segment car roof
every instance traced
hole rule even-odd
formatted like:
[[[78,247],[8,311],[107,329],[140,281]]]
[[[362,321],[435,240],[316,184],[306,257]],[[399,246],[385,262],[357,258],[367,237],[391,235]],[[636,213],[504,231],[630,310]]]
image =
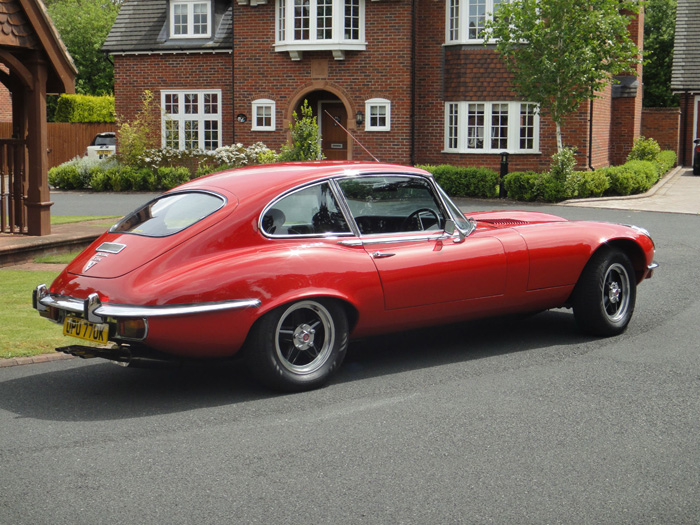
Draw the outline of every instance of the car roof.
[[[234,194],[240,199],[267,194],[278,194],[295,187],[338,176],[347,176],[371,174],[411,174],[425,176],[429,176],[428,172],[420,169],[402,165],[370,162],[322,161],[258,165],[250,167],[233,169],[199,178],[177,188],[177,190],[194,189],[200,189],[216,191],[218,187]]]

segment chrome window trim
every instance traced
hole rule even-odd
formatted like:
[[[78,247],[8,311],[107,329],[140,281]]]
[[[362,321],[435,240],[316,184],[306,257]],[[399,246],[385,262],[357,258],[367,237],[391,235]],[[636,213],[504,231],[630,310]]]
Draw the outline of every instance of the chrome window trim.
[[[436,182],[431,174],[412,173],[387,171],[383,172],[358,173],[349,175],[345,174],[334,178],[333,181],[337,186],[338,191],[342,198],[342,205],[352,219],[352,229],[356,231],[356,235],[364,240],[370,239],[374,235],[387,235],[386,233],[370,234],[365,235],[360,232],[356,222],[355,217],[352,213],[339,185],[339,181],[343,180],[354,179],[386,177],[403,177],[419,179],[426,181],[431,189],[445,221],[454,218],[442,198],[441,192],[438,189]],[[392,240],[386,241],[391,243],[402,242],[405,237],[396,236],[392,236]],[[443,229],[439,234],[444,238],[448,238],[452,236],[446,234]],[[415,234],[422,231],[417,230],[410,232],[400,232],[398,233]],[[376,242],[369,242],[366,244],[378,244],[386,242],[378,241]],[[432,240],[434,233],[424,239],[427,240]],[[424,232],[419,237],[425,237]],[[424,240],[422,238],[414,240]]]
[[[428,235],[427,234],[419,235],[412,234],[404,236],[395,236],[378,238],[374,238],[371,236],[365,236],[361,239],[344,241],[345,240],[338,241],[338,244],[351,247],[384,244],[393,244],[405,242],[435,241],[453,238],[455,236],[447,234],[443,231],[439,231]],[[387,234],[376,234],[374,235],[383,236]]]
[[[348,215],[344,205],[344,198],[340,195],[335,186],[333,177],[322,178],[293,188],[284,192],[276,197],[264,207],[258,218],[258,231],[265,237],[271,239],[292,239],[325,238],[348,237],[356,236],[354,225],[354,220],[348,220]],[[349,227],[350,231],[346,232],[335,232],[300,234],[283,234],[281,235],[271,234],[265,231],[262,224],[263,219],[268,210],[274,207],[276,203],[293,194],[321,184],[328,184],[331,191],[345,220]]]
[[[140,206],[135,210],[124,216],[115,224],[109,228],[108,232],[123,235],[134,235],[142,237],[157,239],[162,238],[166,238],[180,233],[187,230],[191,227],[214,214],[218,212],[225,207],[228,202],[227,197],[211,190],[195,189],[189,189],[163,193]],[[194,193],[206,194],[217,197],[222,201],[221,206],[210,213],[202,217],[197,221],[178,231],[167,235],[160,236],[146,235],[132,232],[114,231],[117,226],[131,216],[137,211],[157,201],[167,197],[185,194],[191,194]]]

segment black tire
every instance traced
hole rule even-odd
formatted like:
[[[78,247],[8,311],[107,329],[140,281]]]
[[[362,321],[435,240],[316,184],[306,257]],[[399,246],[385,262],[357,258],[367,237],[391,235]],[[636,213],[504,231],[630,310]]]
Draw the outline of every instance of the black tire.
[[[282,306],[268,313],[256,322],[246,343],[246,361],[251,373],[266,386],[278,390],[293,392],[309,390],[323,386],[340,366],[345,358],[348,343],[349,329],[346,315],[341,305],[334,301],[309,299]]]
[[[636,282],[634,270],[628,256],[620,250],[609,248],[603,248],[592,256],[583,271],[575,288],[573,299],[574,315],[578,325],[584,332],[598,336],[613,336],[622,333],[626,328],[634,312],[636,297]]]

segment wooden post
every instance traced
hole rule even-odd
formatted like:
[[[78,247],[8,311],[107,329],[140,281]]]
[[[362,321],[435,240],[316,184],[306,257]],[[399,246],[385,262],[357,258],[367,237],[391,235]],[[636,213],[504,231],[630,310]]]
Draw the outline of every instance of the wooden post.
[[[28,65],[32,73],[33,87],[25,96],[24,110],[27,116],[27,153],[28,161],[25,165],[27,172],[27,194],[26,205],[28,214],[27,221],[27,234],[32,235],[47,235],[51,233],[50,210],[51,203],[48,181],[48,170],[46,106],[47,62],[35,53],[33,59]]]

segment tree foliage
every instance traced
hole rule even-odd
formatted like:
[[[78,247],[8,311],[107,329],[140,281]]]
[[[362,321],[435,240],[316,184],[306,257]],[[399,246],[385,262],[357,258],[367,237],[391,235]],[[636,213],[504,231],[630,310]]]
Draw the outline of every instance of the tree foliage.
[[[47,5],[48,12],[71,56],[78,70],[76,81],[76,90],[77,94],[98,95],[112,94],[114,81],[113,66],[101,49],[114,22],[119,11],[120,5],[109,0],[51,0]]]
[[[647,0],[645,7],[644,45],[645,49],[644,84],[644,91],[643,106],[648,107],[673,107],[679,105],[679,96],[672,93],[670,87],[671,82],[677,0]]]
[[[611,82],[614,75],[626,73],[634,74],[633,66],[641,61],[640,52],[630,37],[628,27],[631,20],[639,11],[638,2],[634,0],[514,0],[501,3],[495,17],[487,26],[488,39],[495,44],[513,77],[514,88],[525,100],[538,103],[541,111],[549,115],[556,125],[558,150],[562,151],[561,126],[565,118],[577,110],[583,102],[592,98]]]

